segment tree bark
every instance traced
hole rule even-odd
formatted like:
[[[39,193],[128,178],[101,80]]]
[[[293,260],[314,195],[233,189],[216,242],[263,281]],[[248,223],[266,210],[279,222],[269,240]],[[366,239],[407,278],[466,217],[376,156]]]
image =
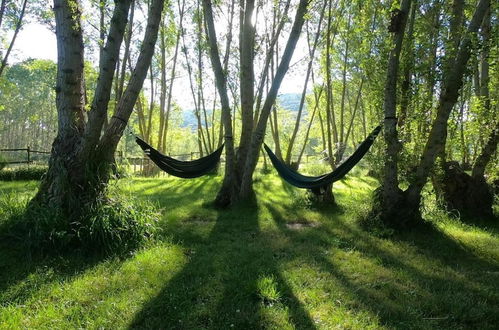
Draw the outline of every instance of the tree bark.
[[[2,0],[0,4],[0,28],[2,25],[3,17],[5,12],[6,4],[6,0]]]
[[[225,134],[224,138],[226,159],[225,166],[225,173],[222,186],[215,200],[215,206],[225,207],[231,204],[237,197],[237,190],[235,166],[235,160],[234,143],[232,127],[231,110],[228,97],[226,77],[221,64],[213,18],[213,12],[210,0],[203,0],[203,7],[207,28],[207,35],[210,52],[210,57],[215,76],[216,84],[219,95],[222,108],[222,117]]]
[[[176,71],[176,67],[178,55],[178,51],[180,43],[180,39],[183,27],[183,21],[185,6],[185,0],[182,0],[182,3],[178,2],[179,10],[179,29],[176,38],[176,42],[170,78],[170,82],[166,107],[166,111],[163,138],[162,137],[163,143],[163,152],[166,152],[166,145],[167,137],[169,126],[169,119],[171,111],[172,103],[172,94]]]
[[[83,175],[83,167],[78,161],[77,147],[81,141],[84,125],[85,104],[84,99],[84,50],[81,26],[81,8],[78,2],[72,4],[64,0],[54,0],[54,11],[56,23],[57,51],[58,55],[56,89],[56,101],[58,116],[58,133],[53,145],[47,173],[33,202],[43,204],[69,212],[78,201]]]
[[[4,70],[7,65],[8,58],[12,50],[18,34],[22,26],[22,24],[28,0],[24,0],[19,17],[18,21],[17,21],[13,36],[10,43],[8,48],[0,65],[0,76],[1,76]],[[5,6],[4,2],[1,6]]]
[[[472,169],[472,176],[477,179],[480,178],[484,179],[485,170],[491,159],[494,153],[497,149],[497,147],[499,140],[499,121],[498,121],[495,128],[492,131],[484,147],[479,155],[476,159],[474,165]]]
[[[419,208],[421,197],[421,191],[425,184],[433,164],[438,153],[445,145],[447,134],[447,122],[451,111],[457,101],[462,85],[467,63],[471,55],[472,39],[472,35],[477,32],[490,5],[490,0],[480,0],[476,7],[475,12],[457,52],[456,57],[449,73],[444,75],[445,79],[443,83],[435,120],[431,128],[430,134],[422,155],[420,163],[417,169],[413,180],[407,190],[407,198],[408,206],[414,214],[419,213]]]
[[[309,120],[308,126],[306,131],[302,147],[298,156],[297,163],[297,169],[298,169],[306,147],[308,143],[308,140],[312,124],[319,106],[319,102],[323,89],[324,91],[324,86],[323,84],[320,88],[319,93],[318,93],[314,90],[315,103],[313,111],[311,116]]]
[[[264,139],[267,122],[272,106],[274,103],[280,86],[289,67],[289,64],[301,32],[304,22],[304,18],[308,8],[309,0],[300,0],[294,21],[293,26],[274,80],[264,103],[258,123],[253,133],[247,158],[245,163],[244,172],[241,184],[240,194],[240,198],[244,199],[249,197],[253,194],[252,181],[252,176],[257,164],[259,152]]]
[[[240,84],[241,106],[241,114],[242,120],[241,135],[237,157],[237,167],[238,171],[243,170],[251,141],[253,129],[254,84],[254,68],[253,66],[254,40],[255,29],[251,21],[254,9],[254,0],[246,0],[242,24],[242,30],[240,44],[241,48],[240,53]],[[242,172],[237,175],[242,178]]]
[[[393,217],[397,209],[402,197],[398,179],[398,156],[401,146],[398,139],[396,109],[396,99],[397,81],[399,66],[399,61],[409,9],[411,4],[411,0],[402,0],[400,10],[392,11],[391,25],[389,30],[393,33],[392,38],[393,47],[390,51],[385,85],[384,102],[383,106],[385,119],[384,120],[384,136],[386,145],[385,150],[385,160],[382,185],[379,192],[376,196],[382,200],[375,201],[373,207],[373,213],[379,216],[384,222],[388,223],[399,220]]]
[[[274,51],[277,47],[276,46],[281,32],[287,19],[287,15],[289,8],[290,4],[290,0],[287,0],[282,16],[276,29],[274,24],[270,41],[267,48],[267,53],[265,59],[264,65],[258,86],[257,91],[255,111],[254,122],[254,126],[256,126],[258,119],[260,111],[261,103],[263,96],[264,85],[268,80],[269,66],[272,62],[274,53],[278,50]],[[271,72],[274,70],[270,70]]]
[[[109,125],[102,137],[99,143],[96,154],[101,163],[101,181],[106,184],[109,179],[109,169],[113,163],[116,148],[126,126],[144,81],[154,53],[160,22],[164,4],[164,0],[152,0],[147,21],[147,26],[142,44],[141,50],[135,67],[132,73],[131,78],[119,103],[115,114],[111,118]]]
[[[325,0],[324,4],[321,10],[316,34],[314,39],[313,44],[309,53],[310,59],[309,61],[305,78],[304,86],[301,97],[298,111],[296,121],[294,127],[288,146],[286,154],[285,162],[287,165],[291,165],[292,150],[293,150],[295,140],[298,133],[299,128],[301,120],[302,113],[305,102],[306,93],[309,79],[311,74],[314,58],[315,53],[318,43],[319,38],[321,33],[321,27],[327,3]],[[299,165],[299,161],[297,165]]]
[[[107,118],[108,106],[110,100],[114,71],[119,54],[124,35],[124,31],[127,23],[127,18],[131,3],[131,0],[123,0],[117,2],[114,10],[110,28],[105,47],[102,49],[99,66],[99,75],[95,92],[85,129],[84,138],[80,155],[83,159],[88,159],[90,154],[94,152],[101,134],[103,125]]]
[[[159,106],[160,118],[158,134],[158,150],[164,151],[163,142],[164,133],[165,127],[165,119],[166,115],[165,111],[166,105],[165,106],[166,98],[166,88],[167,90],[166,81],[166,53],[165,32],[166,26],[163,19],[160,28],[160,84],[160,104]],[[173,80],[169,83],[173,84]]]

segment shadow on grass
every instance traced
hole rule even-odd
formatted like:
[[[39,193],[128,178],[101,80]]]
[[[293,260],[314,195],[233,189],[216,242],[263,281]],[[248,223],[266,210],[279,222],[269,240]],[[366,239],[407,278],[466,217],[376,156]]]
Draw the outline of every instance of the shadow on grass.
[[[0,305],[13,303],[19,305],[21,305],[31,297],[36,295],[36,292],[43,286],[50,283],[57,283],[64,282],[74,277],[99,264],[105,259],[104,256],[94,255],[90,256],[81,252],[73,251],[57,254],[53,253],[37,254],[33,254],[27,247],[23,247],[19,240],[6,239],[5,226],[0,226]]]
[[[193,202],[206,199],[211,200],[215,198],[216,192],[220,181],[219,177],[209,176],[202,177],[190,180],[167,179],[152,183],[139,180],[133,181],[126,189],[140,198],[147,199],[154,201],[167,208],[170,212],[178,207],[182,207],[186,200]]]
[[[499,309],[498,283],[491,280],[499,269],[499,264],[478,258],[451,238],[432,226],[426,226],[418,231],[397,237],[402,242],[416,247],[416,253],[411,256],[396,253],[390,249],[383,246],[380,241],[370,235],[342,222],[335,222],[333,231],[325,225],[315,228],[309,228],[301,232],[288,229],[279,209],[272,205],[266,205],[279,229],[294,242],[309,242],[303,257],[330,274],[339,282],[345,293],[352,301],[351,305],[360,312],[365,309],[380,317],[382,324],[397,328],[421,328],[444,327],[492,328],[499,323],[499,315],[493,311]],[[325,247],[334,247],[341,251],[360,251],[360,262],[365,263],[364,269],[356,269],[354,274],[345,271],[341,262],[327,256],[324,252]],[[369,266],[374,260],[376,265]]]
[[[232,327],[236,329],[251,329],[262,328],[267,321],[265,314],[266,303],[258,294],[258,281],[263,276],[272,276],[277,283],[277,287],[283,296],[278,303],[282,309],[287,311],[288,322],[300,329],[315,329],[313,322],[281,275],[272,250],[267,248],[258,226],[258,208],[252,203],[236,206],[236,210],[220,211],[211,232],[205,239],[199,238],[183,242],[190,260],[183,270],[170,280],[156,297],[144,305],[131,324],[130,328],[143,328],[224,329]]]

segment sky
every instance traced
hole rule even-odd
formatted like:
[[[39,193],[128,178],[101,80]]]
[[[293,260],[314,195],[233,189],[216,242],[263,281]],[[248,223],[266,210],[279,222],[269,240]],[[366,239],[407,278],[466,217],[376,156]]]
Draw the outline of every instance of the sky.
[[[55,34],[45,26],[37,23],[30,23],[25,25],[19,33],[18,37],[14,46],[12,57],[9,62],[18,62],[29,58],[48,59],[56,61],[57,57],[57,48]]]

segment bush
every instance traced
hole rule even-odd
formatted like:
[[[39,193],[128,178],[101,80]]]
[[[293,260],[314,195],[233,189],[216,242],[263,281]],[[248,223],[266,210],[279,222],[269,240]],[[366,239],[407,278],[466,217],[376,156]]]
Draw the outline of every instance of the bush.
[[[48,167],[47,166],[34,165],[30,166],[23,166],[19,167],[11,168],[0,170],[0,181],[6,181],[29,180],[41,180],[47,171]]]
[[[61,252],[69,250],[80,250],[91,253],[104,254],[120,254],[137,248],[153,237],[156,230],[158,215],[155,211],[155,207],[145,202],[138,202],[118,194],[103,198],[93,205],[85,207],[80,218],[69,219],[61,214],[57,209],[35,204],[28,204],[28,197],[20,198],[13,194],[0,196],[0,235],[22,242],[28,250],[44,252],[53,251]]]

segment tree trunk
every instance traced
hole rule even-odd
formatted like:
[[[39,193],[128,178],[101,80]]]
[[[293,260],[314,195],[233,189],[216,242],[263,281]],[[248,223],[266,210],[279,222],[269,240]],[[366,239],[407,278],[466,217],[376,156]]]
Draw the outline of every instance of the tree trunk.
[[[476,8],[475,12],[457,52],[453,65],[448,67],[453,69],[443,76],[446,78],[443,82],[436,117],[431,129],[429,137],[424,149],[420,163],[417,169],[413,180],[407,190],[407,196],[408,208],[411,208],[413,214],[419,214],[419,208],[421,197],[421,192],[425,184],[438,152],[442,149],[445,144],[447,135],[447,122],[451,111],[457,101],[460,90],[463,84],[463,77],[466,70],[466,66],[471,54],[472,39],[472,35],[477,32],[490,5],[490,0],[480,0]]]
[[[228,97],[226,77],[220,61],[220,57],[218,47],[213,19],[212,5],[210,0],[203,0],[203,7],[207,28],[207,35],[210,51],[210,57],[215,76],[216,84],[219,95],[222,108],[222,117],[225,134],[225,150],[226,156],[225,169],[225,173],[222,186],[215,200],[215,205],[221,207],[225,207],[232,203],[237,197],[237,190],[235,166],[235,160],[234,143],[232,127],[231,110]]]
[[[115,113],[111,118],[110,122],[99,143],[95,155],[95,159],[99,161],[98,171],[95,173],[99,178],[101,184],[106,185],[109,179],[110,169],[114,161],[114,155],[116,148],[130,117],[135,103],[138,97],[152,60],[153,55],[158,34],[159,26],[163,9],[164,1],[160,0],[152,0],[147,20],[147,26],[138,59],[130,80],[119,103]]]
[[[244,170],[244,166],[248,152],[253,130],[253,117],[254,95],[254,69],[253,64],[254,42],[254,35],[255,31],[251,21],[254,9],[254,0],[245,0],[245,6],[242,24],[241,39],[240,43],[241,47],[240,54],[240,83],[241,105],[242,122],[241,135],[237,157],[237,162],[238,176],[242,177],[243,173],[239,171]]]
[[[161,23],[160,30],[160,103],[159,108],[160,118],[158,134],[158,150],[164,151],[163,140],[165,127],[166,109],[166,92],[167,88],[166,83],[166,54],[165,33],[166,25],[163,18]],[[173,84],[172,80],[169,84]]]
[[[401,146],[398,139],[396,109],[396,96],[399,61],[407,18],[411,2],[411,0],[403,0],[401,4],[400,10],[392,11],[392,16],[389,31],[393,33],[392,39],[393,45],[389,55],[384,97],[384,136],[386,145],[385,152],[385,161],[382,185],[375,197],[381,200],[374,201],[372,213],[376,216],[379,216],[382,221],[392,224],[399,220],[394,215],[397,210],[402,197],[402,192],[399,188],[398,173],[398,156]]]
[[[333,42],[331,36],[333,34],[331,25],[332,19],[332,2],[329,2],[328,13],[327,35],[326,40],[326,109],[326,113],[327,149],[328,161],[331,167],[334,169],[333,144],[338,142],[338,137],[336,128],[335,123],[336,122],[333,105],[331,69],[331,57],[330,53]],[[333,36],[337,35],[335,32]],[[332,142],[331,138],[334,137]],[[333,126],[331,130],[331,125]]]
[[[84,168],[80,162],[77,151],[79,146],[84,128],[85,105],[84,100],[84,50],[81,26],[81,9],[78,2],[73,5],[64,0],[54,0],[54,11],[56,22],[56,33],[58,48],[58,56],[56,88],[56,102],[58,113],[58,133],[53,145],[47,173],[33,202],[43,204],[60,209],[70,214],[74,207],[79,201],[84,173]]]
[[[406,130],[405,123],[407,117],[408,109],[411,97],[411,73],[414,67],[414,29],[415,19],[417,4],[417,0],[415,0],[412,4],[407,35],[407,39],[406,60],[404,64],[403,73],[403,78],[401,86],[401,90],[400,113],[398,120],[398,128],[402,130],[402,135],[403,137]]]
[[[301,32],[304,21],[304,18],[308,8],[309,1],[305,0],[300,0],[291,32],[289,37],[280,63],[276,75],[261,111],[260,118],[252,136],[251,143],[244,168],[244,172],[241,184],[240,194],[240,198],[244,199],[250,197],[253,193],[252,180],[252,176],[257,164],[259,152],[264,139],[267,122],[271,109],[275,101],[280,86],[289,67],[289,64]]]
[[[170,82],[166,107],[165,121],[163,133],[163,147],[162,151],[166,153],[167,133],[168,135],[170,113],[171,113],[172,100],[172,96],[173,86],[175,78],[178,53],[180,43],[180,39],[183,28],[183,21],[185,5],[185,0],[182,0],[182,4],[178,3],[179,7],[179,29],[177,33],[176,40],[172,69],[171,68]]]
[[[99,66],[99,76],[94,96],[90,110],[88,114],[88,120],[85,128],[84,139],[82,146],[81,154],[82,159],[88,159],[95,150],[100,137],[104,122],[106,121],[108,114],[108,105],[110,100],[112,83],[114,76],[114,70],[116,66],[116,61],[119,57],[120,48],[124,37],[124,30],[126,26],[128,13],[132,0],[125,0],[116,3],[106,44],[102,51]]]
[[[309,53],[310,59],[309,61],[305,78],[304,86],[301,97],[298,111],[296,121],[294,127],[288,146],[286,154],[285,162],[287,165],[291,165],[291,161],[294,144],[300,125],[303,108],[304,107],[306,94],[308,83],[311,73],[314,60],[315,51],[318,44],[319,37],[321,33],[321,28],[322,22],[324,15],[327,2],[325,1],[320,13],[318,25],[313,44]]]
[[[278,49],[277,44],[279,37],[283,27],[287,20],[287,15],[289,8],[290,4],[290,0],[287,0],[282,16],[276,29],[275,24],[275,19],[273,23],[271,37],[267,47],[267,51],[265,59],[264,65],[258,86],[257,91],[255,111],[254,122],[254,127],[257,124],[260,111],[261,102],[263,97],[264,86],[268,81],[269,67],[273,63],[274,53],[277,53]],[[273,73],[273,68],[269,71]],[[277,7],[274,7],[275,10]],[[276,15],[273,16],[276,18]]]
[[[298,156],[296,169],[298,169],[306,147],[308,143],[308,140],[312,124],[319,106],[319,102],[323,89],[324,91],[324,86],[323,84],[320,88],[318,95],[314,89],[314,91],[315,103],[313,111],[311,116],[309,120],[308,126],[306,131],[302,147]]]
[[[22,24],[28,0],[24,0],[18,20],[15,28],[14,33],[8,48],[0,65],[0,76],[1,76],[4,70],[7,65],[8,58],[12,50],[18,34],[22,26]],[[5,6],[4,2],[1,6]]]
[[[3,18],[5,11],[6,5],[6,1],[8,0],[2,0],[0,4],[0,28],[2,25]]]

